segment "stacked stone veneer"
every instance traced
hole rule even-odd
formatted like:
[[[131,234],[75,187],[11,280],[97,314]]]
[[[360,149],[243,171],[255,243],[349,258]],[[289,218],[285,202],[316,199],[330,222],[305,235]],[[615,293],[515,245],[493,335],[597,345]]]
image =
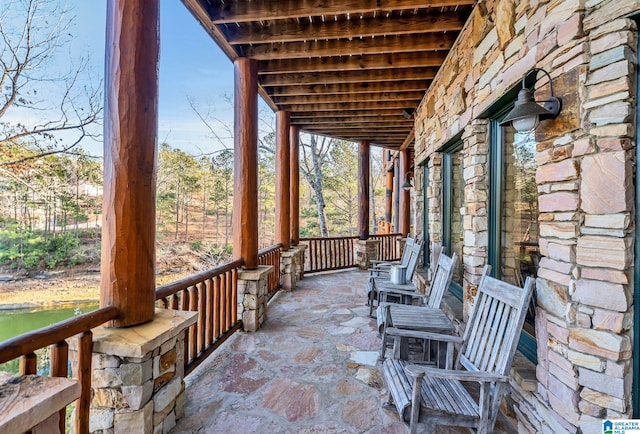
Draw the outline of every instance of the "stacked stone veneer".
[[[441,147],[460,134],[463,142],[465,195],[464,236],[465,297],[468,305],[480,270],[487,261],[488,235],[487,206],[490,194],[488,184],[489,122],[480,115],[488,109],[530,69],[536,67],[550,71],[565,106],[558,120],[543,122],[536,132],[541,262],[537,282],[537,317],[538,363],[533,386],[513,381],[512,403],[520,432],[551,433],[601,432],[601,418],[631,417],[633,269],[633,217],[636,85],[636,24],[626,17],[640,10],[640,3],[633,1],[572,0],[523,2],[512,0],[480,1],[418,109],[415,124],[416,168],[429,167],[428,211],[430,239],[436,243],[441,237]],[[416,230],[421,233],[421,208],[417,207]],[[536,94],[539,100],[549,94],[545,86]],[[416,197],[422,196],[421,185],[416,182]]]
[[[290,250],[281,252],[281,276],[282,288],[285,290],[291,290],[295,288],[298,281],[304,276],[305,252],[308,246],[304,245],[299,245],[291,248]]]
[[[122,329],[109,329],[99,328],[94,331],[94,349],[92,359],[92,394],[89,431],[93,433],[140,433],[167,434],[176,424],[176,420],[184,415],[186,398],[184,380],[184,330],[196,321],[198,314],[190,312],[180,312],[157,309],[154,321],[139,326]],[[72,345],[70,355],[75,371],[77,364],[77,349]]]
[[[356,261],[357,266],[361,269],[367,270],[372,267],[372,261],[379,259],[378,258],[378,246],[380,242],[379,240],[355,240],[354,245],[354,254]]]
[[[268,279],[269,275],[273,270],[273,266],[260,266],[256,269],[252,270],[241,270],[238,272],[237,293],[237,310],[238,320],[242,320],[243,324],[243,329],[250,332],[257,331],[262,324],[267,320],[268,288]]]

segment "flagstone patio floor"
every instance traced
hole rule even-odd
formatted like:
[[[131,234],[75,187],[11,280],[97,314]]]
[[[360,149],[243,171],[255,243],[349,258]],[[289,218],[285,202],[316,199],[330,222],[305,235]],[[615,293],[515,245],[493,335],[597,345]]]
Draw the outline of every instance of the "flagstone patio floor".
[[[293,292],[280,292],[269,304],[267,321],[257,333],[237,333],[233,336],[186,378],[187,395],[185,416],[179,421],[172,433],[386,433],[408,433],[406,425],[400,421],[396,412],[381,408],[387,396],[378,355],[380,343],[374,319],[369,317],[365,299],[366,273],[351,270],[343,272],[323,273],[305,277]],[[450,434],[469,431],[449,428],[438,429],[438,434]]]

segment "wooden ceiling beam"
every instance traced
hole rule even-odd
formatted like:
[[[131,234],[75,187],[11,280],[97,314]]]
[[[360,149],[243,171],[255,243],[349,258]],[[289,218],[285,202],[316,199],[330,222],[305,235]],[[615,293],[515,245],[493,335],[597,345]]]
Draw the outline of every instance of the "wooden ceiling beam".
[[[267,44],[247,45],[237,46],[238,52],[244,56],[260,60],[269,60],[316,57],[351,55],[374,54],[397,52],[410,52],[448,50],[452,47],[458,33],[454,31],[443,34],[429,33],[419,33],[384,37],[329,40]]]
[[[256,44],[354,38],[397,35],[417,33],[459,31],[464,26],[466,19],[466,14],[461,12],[435,12],[389,17],[382,17],[344,20],[319,22],[274,21],[265,26],[258,22],[250,22],[239,25],[230,25],[218,28],[226,35],[227,42],[232,45],[245,44]]]
[[[370,102],[350,102],[346,101],[319,103],[313,105],[307,104],[294,104],[296,103],[283,104],[281,108],[290,111],[292,118],[296,116],[298,112],[307,112],[311,111],[320,112],[332,112],[334,113],[343,111],[366,112],[373,112],[380,110],[396,109],[401,112],[405,108],[416,108],[419,102],[413,102],[390,100],[392,101],[378,101],[373,104]]]
[[[323,84],[305,85],[281,86],[268,88],[268,94],[273,97],[305,95],[320,95],[333,94],[331,95],[382,92],[401,92],[420,91],[424,93],[430,84],[427,80],[413,80],[411,81],[379,82],[373,83],[364,82],[362,83],[332,84],[322,85]]]
[[[314,0],[301,0],[294,2],[287,2],[284,6],[282,0],[255,0],[250,2],[246,1],[225,2],[223,5],[221,1],[214,2],[209,8],[210,19],[217,24],[293,18],[307,18],[311,16],[321,16],[343,14],[349,12],[353,14],[368,13],[378,13],[402,10],[409,10],[429,8],[451,7],[474,4],[476,0],[325,0],[321,2]]]
[[[360,116],[354,114],[350,116],[337,116],[337,114],[332,117],[306,117],[296,118],[291,120],[291,124],[302,125],[325,124],[363,124],[368,123],[375,124],[379,123],[404,125],[402,126],[413,125],[413,120],[408,120],[400,115],[374,116]]]
[[[404,133],[405,135],[412,129],[412,125],[396,125],[392,123],[388,123],[376,125],[360,123],[356,124],[302,124],[296,123],[295,125],[305,130],[341,131],[360,130],[368,131],[372,133],[388,133],[392,134],[397,133]]]
[[[434,79],[438,69],[434,67],[421,68],[394,68],[385,70],[381,69],[376,70],[354,71],[346,73],[341,71],[331,72],[325,72],[273,74],[261,75],[259,78],[260,84],[264,87],[299,85],[328,84],[360,83],[369,82],[369,83],[402,80],[429,80]]]
[[[413,103],[417,106],[424,95],[424,91],[410,91],[408,92],[379,92],[337,95],[315,95],[311,96],[305,95],[295,96],[286,96],[272,97],[272,99],[277,106],[284,107],[295,104],[305,104],[312,105],[322,103],[337,102],[366,102],[370,104],[376,104],[380,101],[393,101],[404,102],[406,107],[411,107]]]
[[[258,71],[260,75],[269,74],[300,73],[338,71],[356,71],[397,68],[430,67],[440,67],[446,58],[446,52],[417,52],[415,53],[396,53],[376,55],[349,56],[307,59],[292,59],[268,61],[259,61]]]
[[[351,118],[355,117],[362,118],[403,118],[402,113],[402,109],[383,109],[367,111],[354,111],[354,112],[346,110],[338,111],[316,111],[312,109],[308,111],[291,112],[291,120],[304,119],[316,119],[329,117],[338,119],[345,118]]]

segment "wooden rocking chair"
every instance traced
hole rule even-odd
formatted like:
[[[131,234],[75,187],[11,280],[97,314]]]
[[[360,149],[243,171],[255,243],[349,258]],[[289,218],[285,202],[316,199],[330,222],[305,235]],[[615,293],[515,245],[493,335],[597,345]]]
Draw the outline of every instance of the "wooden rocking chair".
[[[383,365],[383,372],[389,392],[389,404],[394,406],[403,420],[410,422],[410,433],[418,433],[418,425],[424,425],[424,432],[435,432],[435,425],[452,425],[473,428],[479,434],[484,434],[493,430],[503,396],[507,390],[509,382],[509,373],[518,342],[528,306],[534,287],[534,279],[528,277],[523,289],[490,277],[486,276],[481,281],[475,303],[463,337],[424,332],[417,332],[413,335],[420,338],[446,342],[451,347],[455,344],[461,344],[454,369],[440,369],[388,358]],[[477,399],[462,385],[466,382],[477,382],[480,386]],[[387,333],[393,334],[394,330],[390,328]],[[452,350],[446,354],[453,354]]]

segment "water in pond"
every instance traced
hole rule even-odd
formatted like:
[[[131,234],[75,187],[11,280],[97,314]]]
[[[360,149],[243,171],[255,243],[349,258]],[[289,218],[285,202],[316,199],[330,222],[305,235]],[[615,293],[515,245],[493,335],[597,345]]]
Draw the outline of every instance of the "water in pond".
[[[94,310],[98,307],[96,303],[92,303],[69,307],[50,309],[30,309],[0,310],[0,342],[1,342],[26,332],[50,325],[64,320],[76,315]],[[48,371],[48,357],[44,354],[38,353],[38,372],[45,375]],[[0,365],[0,371],[6,371],[14,373],[18,373],[18,359],[10,362]]]

